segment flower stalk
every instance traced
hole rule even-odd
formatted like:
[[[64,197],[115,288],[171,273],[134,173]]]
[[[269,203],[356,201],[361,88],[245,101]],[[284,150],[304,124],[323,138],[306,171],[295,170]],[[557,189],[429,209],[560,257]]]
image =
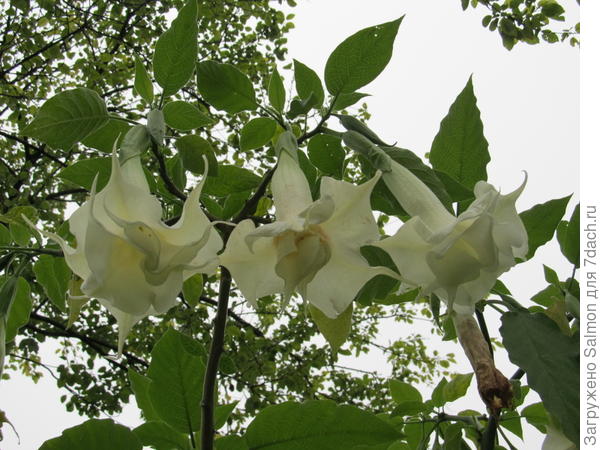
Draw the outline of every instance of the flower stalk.
[[[513,396],[512,386],[509,381],[495,366],[488,344],[475,319],[469,314],[464,314],[454,313],[452,316],[457,335],[460,343],[463,348],[476,376],[477,383],[480,396],[493,415],[497,416],[502,408],[506,408],[510,406]]]

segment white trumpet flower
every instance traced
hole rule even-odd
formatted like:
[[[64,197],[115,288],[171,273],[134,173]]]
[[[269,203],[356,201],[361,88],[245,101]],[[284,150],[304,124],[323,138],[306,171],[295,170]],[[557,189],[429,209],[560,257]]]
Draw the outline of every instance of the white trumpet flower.
[[[74,249],[58,235],[40,230],[44,235],[58,243],[63,251],[66,262],[73,272],[83,280],[81,291],[85,296],[98,299],[116,318],[119,326],[119,355],[122,351],[125,338],[134,324],[146,316],[164,313],[173,306],[185,280],[196,273],[213,274],[217,266],[217,253],[222,247],[222,240],[200,208],[199,199],[204,179],[195,187],[186,200],[180,219],[174,226],[168,226],[161,221],[162,209],[160,202],[151,193],[138,155],[131,157],[121,167],[113,151],[111,177],[106,187],[97,193],[95,180],[89,199],[69,218],[69,227],[78,244]]]
[[[516,263],[515,258],[525,258],[528,248],[527,233],[515,207],[515,203],[525,187],[526,178],[520,187],[508,195],[502,195],[487,182],[480,181],[474,186],[475,199],[465,211],[457,217],[450,214],[427,186],[407,169],[391,160],[391,171],[383,175],[384,181],[394,196],[411,217],[393,236],[372,244],[388,252],[398,268],[405,282],[422,288],[422,295],[434,293],[447,302],[450,309],[462,314],[472,314],[476,303],[483,298],[493,286],[497,278]]]
[[[256,306],[256,298],[281,292],[286,303],[294,291],[331,318],[335,318],[347,309],[362,286],[376,275],[382,274],[398,278],[397,274],[384,267],[371,267],[360,253],[360,247],[379,240],[379,232],[370,208],[370,195],[374,186],[380,177],[380,173],[364,184],[357,186],[327,177],[321,178],[320,199],[313,202],[307,180],[294,158],[284,150],[281,155],[271,183],[277,222],[256,228],[251,220],[244,220],[235,228],[220,259],[222,265],[228,268],[242,293],[249,302]]]

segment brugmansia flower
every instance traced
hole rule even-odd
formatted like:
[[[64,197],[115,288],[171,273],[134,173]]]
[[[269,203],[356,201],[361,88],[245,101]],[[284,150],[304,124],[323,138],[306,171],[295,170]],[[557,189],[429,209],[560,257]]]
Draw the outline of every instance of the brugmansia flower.
[[[222,247],[222,240],[200,208],[199,199],[203,182],[198,183],[185,202],[180,220],[174,226],[167,226],[161,221],[162,209],[160,202],[151,194],[138,156],[131,157],[121,166],[114,151],[112,159],[112,170],[110,180],[104,189],[96,194],[95,181],[90,197],[69,219],[69,226],[77,242],[77,247],[73,248],[59,236],[52,233],[42,232],[60,245],[67,263],[73,272],[83,280],[80,289],[85,296],[97,298],[116,318],[119,326],[119,354],[122,350],[125,337],[136,322],[149,315],[164,313],[174,305],[184,280],[196,273],[214,273],[217,265],[217,253]],[[81,299],[81,295],[74,293],[73,298]]]
[[[515,202],[525,187],[526,179],[520,187],[508,195],[502,195],[486,182],[480,181],[474,186],[475,199],[465,211],[457,217],[449,213],[428,187],[409,171],[396,162],[391,161],[391,171],[383,175],[384,181],[392,193],[411,217],[398,231],[395,235],[373,244],[387,251],[399,269],[404,281],[421,287],[423,295],[434,293],[446,301],[451,309],[464,314],[473,314],[475,304],[485,296],[493,286],[498,276],[515,264],[515,258],[525,258],[528,248],[527,233],[515,207]]]
[[[379,233],[370,208],[370,195],[374,186],[380,177],[379,173],[369,181],[359,186],[327,177],[321,178],[320,199],[313,202],[307,180],[294,158],[283,149],[270,186],[276,211],[277,222],[256,228],[251,220],[245,220],[239,223],[230,236],[226,249],[220,257],[221,264],[228,268],[242,293],[251,304],[256,305],[256,298],[282,292],[286,303],[294,291],[331,318],[335,318],[347,309],[362,286],[374,276],[381,274],[397,277],[397,274],[384,267],[370,267],[360,253],[360,246],[379,240]]]

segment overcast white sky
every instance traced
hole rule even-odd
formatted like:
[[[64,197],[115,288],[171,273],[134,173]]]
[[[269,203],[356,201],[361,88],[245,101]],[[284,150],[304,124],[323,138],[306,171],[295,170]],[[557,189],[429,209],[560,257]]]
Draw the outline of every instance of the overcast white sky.
[[[370,93],[368,103],[372,118],[370,125],[384,140],[391,141],[422,156],[427,151],[450,105],[472,75],[492,160],[488,167],[489,182],[508,193],[521,183],[524,169],[529,173],[529,182],[517,205],[520,211],[539,203],[573,193],[578,197],[579,181],[579,50],[564,44],[528,46],[520,43],[510,53],[503,48],[498,35],[482,28],[481,20],[485,13],[482,8],[462,12],[459,0],[407,0],[401,1],[367,0],[299,0],[294,12],[296,28],[289,35],[289,60],[295,58],[322,74],[328,55],[344,39],[360,29],[406,15],[399,31],[391,62],[380,77],[360,91]],[[53,380],[48,375],[36,385],[27,379],[15,375],[12,380],[0,383],[1,406],[21,435],[21,449],[35,449],[47,439],[59,435],[62,429],[82,422],[86,419],[65,412]],[[544,286],[542,262],[556,269],[564,280],[570,273],[570,268],[564,261],[555,245],[548,245],[531,261],[522,264],[501,278],[523,303]],[[382,374],[387,371],[376,354],[352,362],[355,367],[381,367]],[[138,423],[136,407],[128,407],[118,421],[135,427]],[[2,449],[19,448],[13,432],[5,425]],[[570,14],[569,24],[577,21],[576,0],[564,0]],[[508,376],[515,370],[506,358],[499,356],[498,366]],[[530,430],[526,448],[539,448],[540,437]],[[473,387],[468,397],[473,409],[483,409]],[[444,344],[443,350],[462,354],[457,344]],[[393,328],[387,327],[381,340],[397,337]],[[498,321],[490,318],[491,334],[498,336]],[[471,371],[462,357],[457,372]],[[457,403],[454,413],[466,408],[468,403]],[[525,448],[516,437],[511,436],[517,448]],[[292,75],[288,72],[283,74],[289,84]],[[50,350],[47,362],[56,361]],[[577,201],[571,200],[569,213]],[[431,340],[432,345],[441,346],[437,340]],[[560,30],[562,25],[558,22],[553,28]]]

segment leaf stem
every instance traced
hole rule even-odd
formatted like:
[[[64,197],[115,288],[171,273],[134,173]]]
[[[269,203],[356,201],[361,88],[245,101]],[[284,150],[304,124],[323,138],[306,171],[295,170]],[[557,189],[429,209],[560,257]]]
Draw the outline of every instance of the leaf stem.
[[[308,139],[321,132],[323,124],[326,122],[333,112],[333,108],[337,99],[339,94],[334,96],[328,109],[319,122],[315,128],[309,132],[306,133],[299,137],[297,141],[299,145]]]
[[[221,267],[221,273],[218,302],[217,311],[214,321],[214,330],[204,377],[203,394],[201,405],[202,418],[201,431],[201,450],[212,450],[213,448],[215,430],[214,427],[215,389],[219,362],[223,350],[225,334],[225,328],[227,319],[229,298],[231,285],[231,276],[229,272],[225,267]]]
[[[46,254],[59,257],[63,256],[63,252],[60,250],[48,249],[38,248],[22,247],[4,246],[0,246],[0,251],[9,251],[23,253],[29,253]]]

